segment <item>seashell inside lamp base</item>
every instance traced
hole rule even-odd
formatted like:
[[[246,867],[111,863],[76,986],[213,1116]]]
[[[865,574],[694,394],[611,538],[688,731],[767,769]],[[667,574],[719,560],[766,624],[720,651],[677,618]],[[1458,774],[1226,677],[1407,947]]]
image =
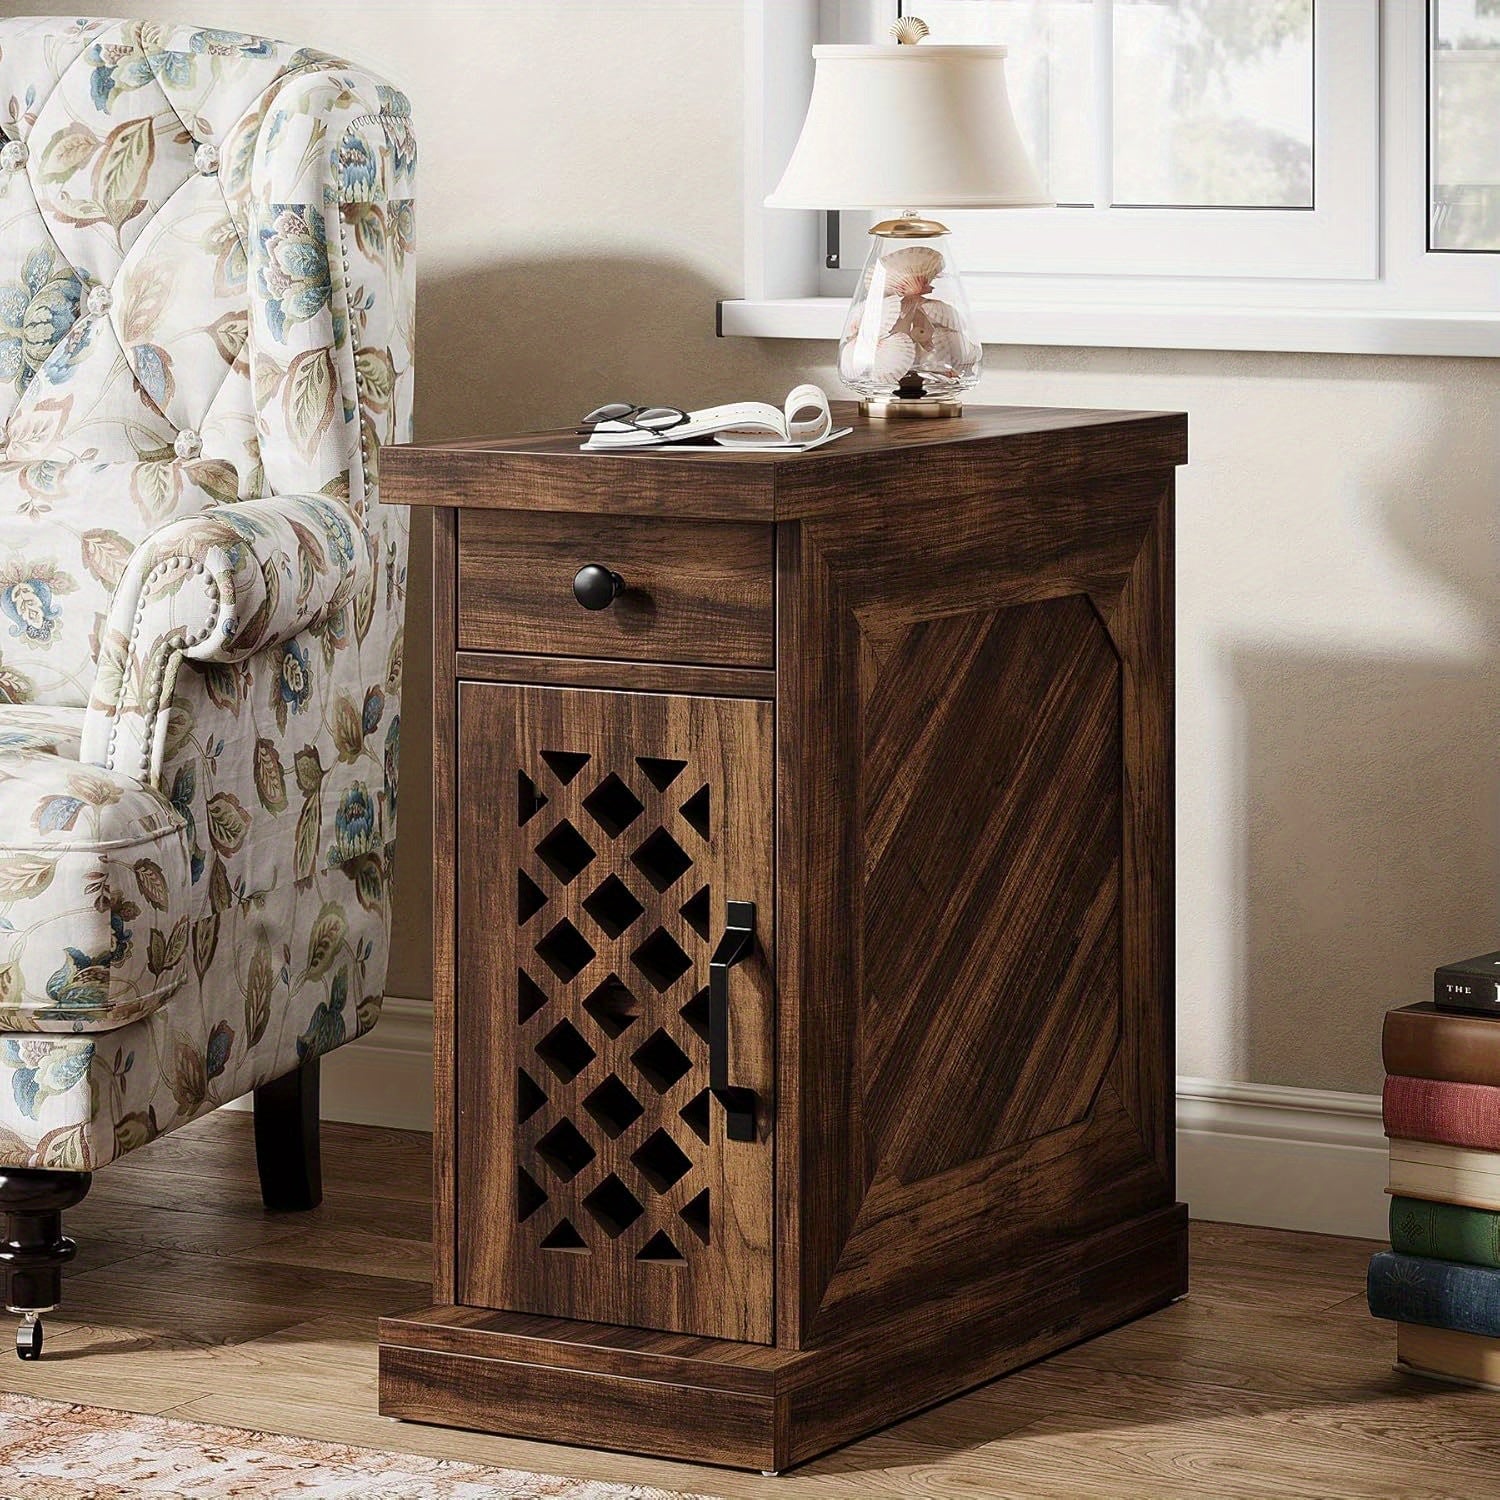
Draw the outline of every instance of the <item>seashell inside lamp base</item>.
[[[865,381],[877,389],[893,388],[913,367],[918,355],[917,345],[906,334],[893,334],[879,338],[871,348],[855,342],[846,343],[840,353],[840,375],[846,382],[857,387]]]
[[[897,246],[877,227],[871,231],[870,249],[857,290],[847,312],[839,347],[838,370],[842,382],[862,398],[866,416],[952,416],[961,413],[963,394],[978,382],[984,350],[973,334],[967,299],[949,252],[947,231]]]
[[[901,297],[925,296],[932,292],[937,279],[945,269],[945,258],[941,253],[925,245],[913,245],[896,250],[882,256],[879,263],[886,294]]]

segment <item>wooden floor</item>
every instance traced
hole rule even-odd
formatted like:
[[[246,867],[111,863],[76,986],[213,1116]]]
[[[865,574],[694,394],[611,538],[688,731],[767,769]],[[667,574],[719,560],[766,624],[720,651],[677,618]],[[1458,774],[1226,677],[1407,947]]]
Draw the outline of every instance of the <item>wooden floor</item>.
[[[1500,1497],[1500,1397],[1410,1379],[1392,1371],[1393,1331],[1366,1315],[1361,1286],[1371,1243],[1217,1225],[1194,1225],[1193,1293],[1182,1303],[776,1479],[390,1422],[375,1413],[377,1315],[427,1303],[428,1137],[352,1126],[325,1126],[326,1204],[312,1215],[271,1217],[258,1204],[249,1115],[221,1112],[100,1173],[90,1197],[68,1220],[81,1251],[39,1364],[21,1364],[0,1345],[0,1387],[54,1398],[724,1497],[1123,1497],[1315,1495],[1321,1497]]]

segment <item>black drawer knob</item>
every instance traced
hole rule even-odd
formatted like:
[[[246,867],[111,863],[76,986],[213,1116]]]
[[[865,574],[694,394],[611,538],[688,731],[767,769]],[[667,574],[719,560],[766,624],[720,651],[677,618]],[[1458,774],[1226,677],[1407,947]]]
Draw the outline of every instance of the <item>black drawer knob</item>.
[[[573,580],[573,592],[579,604],[587,610],[600,610],[608,607],[625,588],[624,581],[620,575],[599,564],[589,564],[580,569]]]

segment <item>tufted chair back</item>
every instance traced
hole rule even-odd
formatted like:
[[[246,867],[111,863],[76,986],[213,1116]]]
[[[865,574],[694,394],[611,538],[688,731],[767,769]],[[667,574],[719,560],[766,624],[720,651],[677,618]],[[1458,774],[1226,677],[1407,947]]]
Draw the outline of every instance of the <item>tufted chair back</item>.
[[[411,399],[410,182],[414,164],[408,105],[399,93],[337,58],[263,38],[145,21],[32,19],[0,23],[0,657],[0,702],[89,706],[112,598],[139,543],[163,525],[217,505],[272,495],[320,494],[345,500],[388,566],[405,557],[405,513],[376,509],[378,443],[409,439]],[[85,751],[104,742],[102,730],[84,733]]]
[[[371,74],[334,57],[264,38],[145,21],[0,18],[0,1165],[90,1171],[229,1100],[305,1068],[377,1023],[386,978],[398,796],[407,515],[377,502],[379,446],[409,438],[412,381],[414,136],[407,100]]]

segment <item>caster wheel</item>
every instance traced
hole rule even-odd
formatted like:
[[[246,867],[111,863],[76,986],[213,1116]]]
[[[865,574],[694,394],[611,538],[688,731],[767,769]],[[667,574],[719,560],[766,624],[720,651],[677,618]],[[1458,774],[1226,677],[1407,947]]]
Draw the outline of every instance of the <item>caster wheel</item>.
[[[43,1345],[43,1327],[39,1318],[25,1318],[18,1326],[16,1332],[16,1349],[18,1357],[22,1360],[36,1360],[40,1358]]]

